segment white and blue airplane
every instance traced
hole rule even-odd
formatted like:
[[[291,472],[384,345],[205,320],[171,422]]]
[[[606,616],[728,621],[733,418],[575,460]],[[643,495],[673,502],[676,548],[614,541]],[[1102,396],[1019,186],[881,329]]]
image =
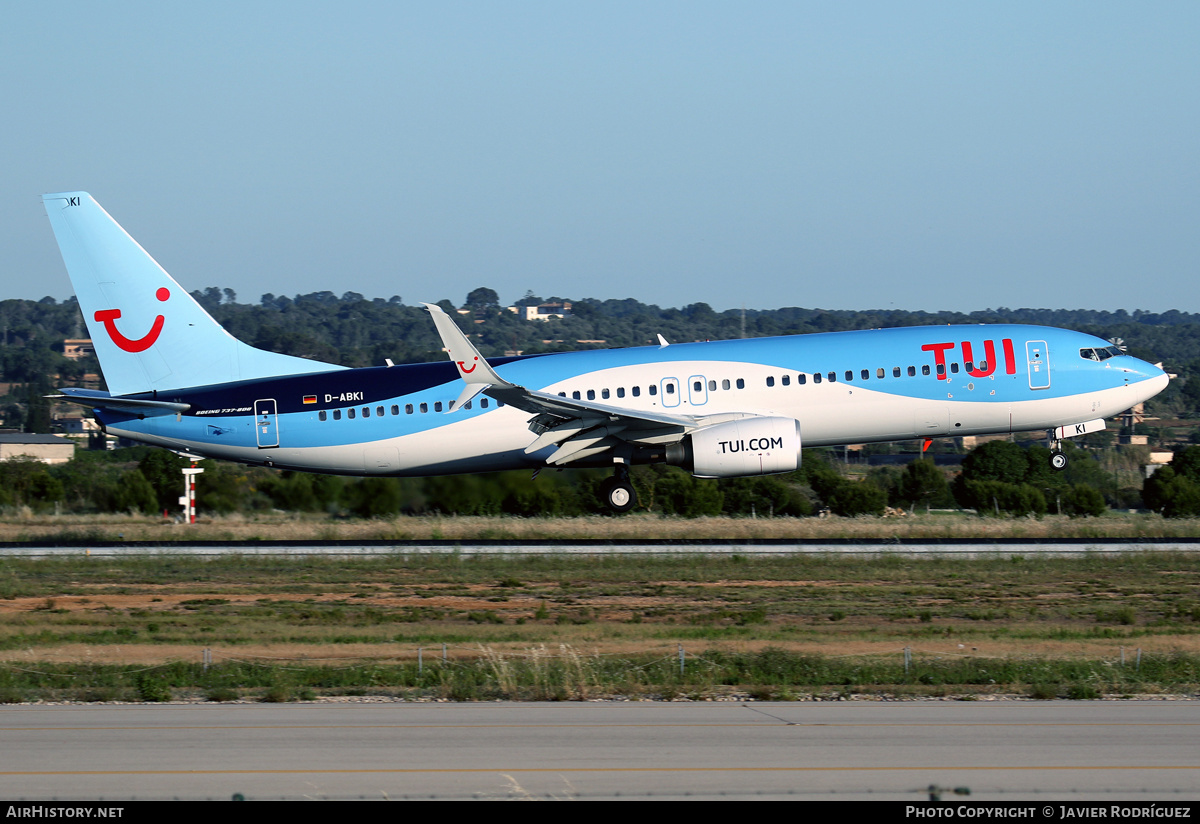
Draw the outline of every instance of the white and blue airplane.
[[[1100,338],[1068,330],[1024,325],[972,325],[900,328],[677,344],[621,349],[485,359],[447,313],[426,303],[451,362],[352,369],[261,350],[234,339],[86,193],[71,192],[43,195],[44,204],[92,338],[109,390],[61,389],[63,398],[91,408],[108,433],[186,454],[309,472],[351,475],[421,476],[549,467],[613,467],[602,493],[613,510],[626,511],[636,504],[628,469],[635,464],[665,462],[707,479],[793,472],[801,463],[801,447],[1047,430],[1054,468],[1066,467],[1059,439],[1102,430],[1105,420],[1159,393],[1170,380],[1161,368],[1130,356]]]

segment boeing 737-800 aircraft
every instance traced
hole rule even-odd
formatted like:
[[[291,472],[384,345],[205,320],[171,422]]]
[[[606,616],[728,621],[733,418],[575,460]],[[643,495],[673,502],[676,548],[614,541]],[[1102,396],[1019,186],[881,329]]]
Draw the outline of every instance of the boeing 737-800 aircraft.
[[[417,476],[545,467],[613,467],[603,492],[611,508],[623,512],[635,504],[629,466],[664,461],[707,479],[779,473],[797,470],[805,447],[1047,429],[1052,441],[1103,429],[1105,419],[1157,394],[1169,383],[1163,369],[1127,355],[1101,338],[1065,330],[1016,324],[918,327],[678,344],[623,349],[484,359],[450,316],[426,303],[451,362],[352,369],[256,349],[230,336],[85,192],[42,196],[110,391],[62,389],[62,397],[92,408],[107,432],[182,453],[295,470],[332,474]],[[1055,450],[1054,465],[1065,467],[1065,456]]]

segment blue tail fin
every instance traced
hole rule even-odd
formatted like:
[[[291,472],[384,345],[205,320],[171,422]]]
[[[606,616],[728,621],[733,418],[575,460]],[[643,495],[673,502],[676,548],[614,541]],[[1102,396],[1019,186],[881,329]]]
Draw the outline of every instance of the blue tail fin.
[[[115,395],[206,385],[271,376],[323,372],[343,367],[256,349],[230,336],[176,281],[85,192],[43,194],[44,204],[89,330],[109,391]]]

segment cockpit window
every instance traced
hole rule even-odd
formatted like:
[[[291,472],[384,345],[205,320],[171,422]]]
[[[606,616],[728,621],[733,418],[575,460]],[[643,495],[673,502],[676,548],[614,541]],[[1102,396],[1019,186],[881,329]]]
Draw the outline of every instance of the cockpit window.
[[[1089,348],[1079,349],[1080,358],[1096,361],[1102,361],[1116,356],[1120,356],[1126,354],[1116,345],[1107,347],[1093,349]]]

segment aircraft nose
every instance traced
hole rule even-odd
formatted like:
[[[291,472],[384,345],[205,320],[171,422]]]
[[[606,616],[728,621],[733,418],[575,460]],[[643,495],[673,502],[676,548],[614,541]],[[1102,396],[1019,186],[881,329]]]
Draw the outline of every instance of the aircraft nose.
[[[1172,376],[1164,371],[1160,365],[1139,361],[1139,367],[1135,370],[1144,377],[1137,382],[1148,390],[1146,394],[1147,399],[1157,394],[1167,387]]]

